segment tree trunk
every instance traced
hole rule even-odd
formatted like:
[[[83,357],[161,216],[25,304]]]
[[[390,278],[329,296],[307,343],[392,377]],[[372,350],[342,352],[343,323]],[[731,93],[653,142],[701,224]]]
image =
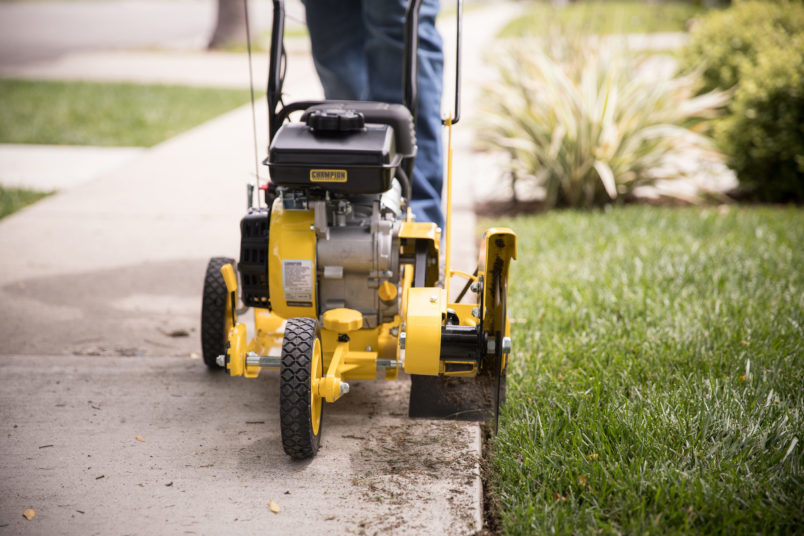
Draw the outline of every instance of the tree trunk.
[[[246,39],[246,16],[244,0],[217,0],[217,16],[215,28],[208,44],[208,49],[219,49],[235,43],[245,43]]]

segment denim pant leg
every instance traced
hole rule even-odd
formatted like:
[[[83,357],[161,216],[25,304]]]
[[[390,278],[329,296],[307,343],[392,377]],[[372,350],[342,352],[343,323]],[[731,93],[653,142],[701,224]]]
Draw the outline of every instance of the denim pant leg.
[[[362,0],[303,0],[306,10],[306,17],[311,39],[311,46],[315,66],[323,87],[326,98],[336,100],[369,100],[369,81],[365,50],[366,33],[362,15]]]
[[[418,78],[417,136],[419,149],[414,168],[414,178],[412,207],[420,221],[431,221],[437,223],[443,230],[444,224],[441,203],[443,180],[442,130],[441,117],[443,74],[443,56],[442,39],[435,26],[436,19],[439,9],[439,0],[424,0],[420,12],[418,63]]]
[[[354,15],[355,0],[305,0],[315,64],[328,98],[349,99],[399,103],[403,101],[404,16],[407,0],[363,0],[360,14]],[[414,168],[412,209],[418,221],[433,221],[443,228],[443,217],[441,209],[441,194],[443,183],[443,164],[440,115],[443,78],[443,55],[441,38],[435,27],[435,19],[439,9],[438,0],[424,0],[420,13],[418,65],[417,155]]]

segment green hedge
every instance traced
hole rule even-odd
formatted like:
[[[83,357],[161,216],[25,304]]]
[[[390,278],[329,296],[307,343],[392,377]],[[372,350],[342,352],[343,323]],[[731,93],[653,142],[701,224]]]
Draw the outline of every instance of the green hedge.
[[[801,3],[740,2],[727,10],[710,14],[694,28],[691,43],[681,54],[682,69],[701,69],[705,89],[733,89],[734,97],[727,115],[716,127],[716,139],[728,157],[728,163],[737,173],[743,190],[758,200],[775,202],[804,200],[804,104],[804,7]]]
[[[791,36],[804,32],[804,9],[801,4],[779,3],[753,1],[737,3],[732,8],[722,11],[713,11],[693,26],[690,44],[681,52],[681,67],[687,71],[701,68],[704,84],[703,91],[732,88],[740,81],[740,72],[754,64],[758,54],[764,54],[771,50],[785,48]]]
[[[718,138],[728,154],[731,167],[737,171],[744,188],[758,199],[764,201],[804,200],[804,34],[794,39],[788,48],[757,56],[756,63],[743,73],[731,107],[732,112],[718,127]]]

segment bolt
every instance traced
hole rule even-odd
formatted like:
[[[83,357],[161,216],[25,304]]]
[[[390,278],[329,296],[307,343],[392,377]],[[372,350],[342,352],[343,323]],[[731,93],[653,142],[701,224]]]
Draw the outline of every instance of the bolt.
[[[430,303],[434,304],[438,302],[438,296],[436,295],[434,295],[430,297]]]
[[[505,354],[510,354],[512,347],[512,342],[510,337],[503,337],[502,342],[502,353]]]
[[[343,395],[349,393],[350,389],[350,387],[348,383],[344,382],[340,382],[340,394]]]
[[[476,318],[479,318],[480,316],[480,311],[479,307],[474,307],[471,312],[472,316]]]
[[[226,358],[225,355],[220,355],[216,357],[216,364],[221,367],[224,367]]]
[[[402,332],[399,336],[399,346],[401,350],[404,350],[406,345],[406,332]]]
[[[475,293],[479,293],[481,291],[482,287],[481,283],[478,281],[473,283],[470,287],[470,290]]]
[[[370,352],[372,351],[372,347],[369,345],[370,346],[366,346],[365,349],[366,352]]]
[[[489,340],[487,346],[487,350],[489,354],[494,353],[495,353],[496,349],[496,342],[493,338],[492,340]]]

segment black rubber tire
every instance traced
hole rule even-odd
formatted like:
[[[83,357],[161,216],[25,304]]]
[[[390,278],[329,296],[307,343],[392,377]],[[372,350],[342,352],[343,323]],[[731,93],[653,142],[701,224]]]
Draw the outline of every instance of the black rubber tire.
[[[228,263],[236,267],[234,259],[221,257],[212,257],[208,263],[204,280],[201,321],[201,333],[202,353],[204,362],[210,370],[218,370],[223,369],[216,362],[216,358],[226,352],[227,334],[227,320],[226,315],[228,292],[221,271],[221,267]]]
[[[505,369],[501,371],[503,358],[502,347],[502,341],[505,334],[505,325],[507,322],[507,281],[503,280],[501,271],[495,271],[493,280],[494,288],[494,295],[495,308],[501,308],[502,326],[495,334],[496,343],[495,346],[495,368],[493,373],[496,377],[495,412],[494,410],[495,428],[496,433],[499,422],[500,408],[505,402],[506,392],[507,389],[506,380],[507,363]]]
[[[320,347],[320,332],[317,320],[309,318],[292,318],[287,320],[282,347],[280,373],[280,417],[282,445],[286,454],[297,460],[312,458],[319,449],[325,403],[321,400],[318,434],[313,431],[313,411],[311,398],[313,359],[318,359],[318,370],[323,372],[323,359],[321,351],[315,356],[315,343],[318,338]]]

